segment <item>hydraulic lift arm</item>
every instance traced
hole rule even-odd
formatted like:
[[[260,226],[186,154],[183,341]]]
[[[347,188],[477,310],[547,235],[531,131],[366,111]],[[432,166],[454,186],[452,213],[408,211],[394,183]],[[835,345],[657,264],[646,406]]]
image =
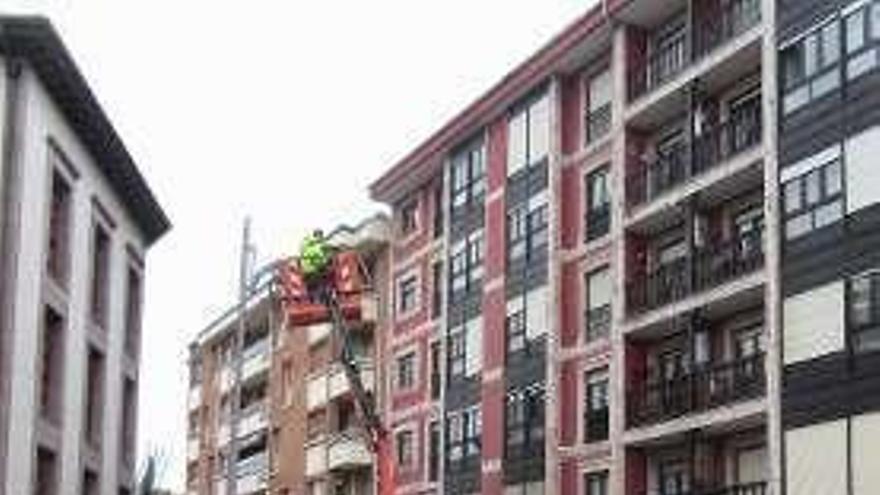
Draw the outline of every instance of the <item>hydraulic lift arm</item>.
[[[393,495],[395,489],[393,456],[390,437],[377,411],[374,397],[366,388],[361,377],[360,367],[353,350],[351,332],[346,322],[346,317],[340,300],[341,296],[337,282],[337,272],[344,272],[337,259],[333,264],[331,276],[317,290],[320,294],[309,294],[295,267],[290,264],[280,269],[278,278],[282,288],[281,302],[288,314],[292,314],[291,308],[298,304],[318,304],[322,306],[318,320],[313,322],[330,320],[333,334],[341,345],[339,361],[342,366],[354,400],[360,410],[363,421],[362,425],[369,438],[370,448],[376,459],[377,495]]]

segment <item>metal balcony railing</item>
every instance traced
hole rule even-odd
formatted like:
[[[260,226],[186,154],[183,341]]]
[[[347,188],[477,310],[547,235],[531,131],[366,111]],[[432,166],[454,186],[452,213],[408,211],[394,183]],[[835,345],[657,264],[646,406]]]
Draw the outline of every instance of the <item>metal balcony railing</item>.
[[[703,488],[695,487],[688,490],[673,492],[650,492],[651,495],[766,495],[770,492],[766,481],[759,481],[733,485],[720,488]],[[644,495],[647,495],[649,492],[640,492]]]
[[[701,13],[693,23],[693,30],[689,33],[686,27],[664,37],[663,41],[653,48],[652,53],[643,59],[635,61],[628,69],[628,97],[630,102],[650,92],[676,76],[686,68],[759,23],[761,18],[760,0],[729,0],[717,9]]]
[[[661,265],[648,274],[636,276],[627,283],[626,300],[628,315],[657,308],[682,299],[686,297],[718,286],[757,270],[764,265],[763,233],[760,229],[734,237],[727,241],[702,248],[696,248],[693,258],[683,257]]]
[[[694,137],[693,142],[689,145],[683,140],[667,147],[651,161],[641,161],[631,162],[626,179],[627,206],[633,207],[648,203],[670,190],[705,172],[710,170],[762,142],[762,114],[760,97],[755,97],[734,110],[727,120],[706,130]]]
[[[632,385],[627,394],[627,423],[629,427],[651,424],[671,419],[688,414],[704,411],[737,402],[762,396],[765,392],[765,357],[763,353],[719,364],[711,363],[696,366],[694,370],[672,378],[649,379],[640,384]]]
[[[591,144],[597,141],[609,133],[611,127],[612,115],[612,110],[611,103],[609,102],[596,109],[588,112],[585,118],[585,143]]]

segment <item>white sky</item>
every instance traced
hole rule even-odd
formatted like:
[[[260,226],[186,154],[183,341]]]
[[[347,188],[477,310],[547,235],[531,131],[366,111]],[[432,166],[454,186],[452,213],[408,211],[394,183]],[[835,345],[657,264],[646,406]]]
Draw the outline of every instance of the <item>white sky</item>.
[[[593,4],[596,0],[348,0],[297,1],[149,0],[0,0],[0,12],[40,13],[51,17],[175,226],[149,253],[139,416],[140,455],[157,448],[167,452],[169,464],[162,481],[171,488],[183,489],[185,457],[186,349],[192,337],[234,298],[241,219],[250,213],[261,258],[293,248],[304,233],[317,226],[329,229],[341,222],[359,220],[377,210],[367,197],[367,186],[385,170]]]

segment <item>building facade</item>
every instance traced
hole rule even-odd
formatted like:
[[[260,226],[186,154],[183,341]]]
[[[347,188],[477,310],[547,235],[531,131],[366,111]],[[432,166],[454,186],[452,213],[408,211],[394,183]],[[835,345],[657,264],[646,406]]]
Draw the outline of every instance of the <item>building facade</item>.
[[[870,164],[880,145],[878,46],[880,39],[880,2],[855,0],[602,0],[374,182],[370,194],[393,208],[390,279],[394,296],[384,345],[389,357],[381,371],[388,389],[385,414],[395,441],[399,493],[500,494],[866,494],[880,491],[875,465],[880,438],[877,223],[880,186]]]
[[[190,348],[190,382],[188,404],[187,493],[200,495],[336,493],[342,495],[370,494],[373,486],[372,459],[366,439],[357,428],[359,414],[338,360],[341,343],[328,322],[302,325],[289,320],[273,296],[273,284],[270,279],[252,288],[241,325],[238,306],[232,307],[197,335]],[[379,401],[383,401],[374,370],[381,357],[380,338],[387,270],[387,220],[378,215],[354,227],[341,226],[328,236],[331,244],[356,249],[361,256],[371,289],[360,298],[358,315],[347,322],[352,332],[353,350],[360,360],[363,382]],[[241,329],[241,346],[235,343]]]
[[[134,494],[137,406],[145,256],[148,249],[171,225],[52,25],[43,18],[0,17],[0,129],[0,394],[0,493],[51,495]]]

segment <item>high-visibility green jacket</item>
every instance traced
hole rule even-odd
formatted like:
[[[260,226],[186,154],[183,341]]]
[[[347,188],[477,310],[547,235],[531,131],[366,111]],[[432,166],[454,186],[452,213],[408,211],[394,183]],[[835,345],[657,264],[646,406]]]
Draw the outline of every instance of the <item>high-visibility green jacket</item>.
[[[325,240],[321,237],[309,234],[302,242],[300,256],[300,268],[305,276],[309,277],[320,273],[326,268],[330,261],[330,250]]]

